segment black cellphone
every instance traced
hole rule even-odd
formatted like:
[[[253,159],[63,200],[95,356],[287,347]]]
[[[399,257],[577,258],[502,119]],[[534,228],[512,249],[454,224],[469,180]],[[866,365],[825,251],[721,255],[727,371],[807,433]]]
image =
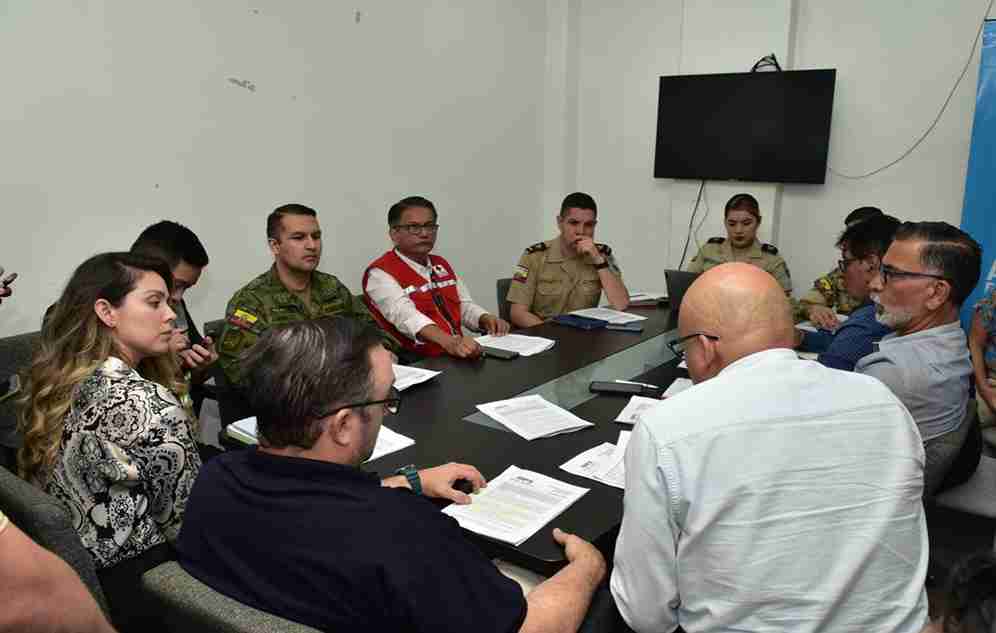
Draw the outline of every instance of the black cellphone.
[[[484,355],[490,357],[505,360],[509,360],[517,358],[520,354],[518,352],[494,348],[486,346],[481,346]]]
[[[628,322],[630,323],[616,324],[609,323],[605,329],[610,330],[629,332],[636,333],[640,333],[644,331],[644,327],[642,322]]]
[[[649,397],[660,398],[662,391],[660,388],[654,388],[643,385],[627,383],[604,381],[592,381],[589,386],[589,391],[593,393],[600,393],[630,395],[639,395]]]

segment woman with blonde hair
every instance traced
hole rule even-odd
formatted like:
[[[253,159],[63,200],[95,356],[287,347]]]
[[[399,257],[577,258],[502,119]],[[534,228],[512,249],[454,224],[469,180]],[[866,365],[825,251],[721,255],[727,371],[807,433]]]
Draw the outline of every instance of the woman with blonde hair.
[[[66,505],[82,542],[94,558],[116,625],[125,630],[139,624],[130,614],[144,611],[138,585],[141,573],[174,556],[169,542],[178,535],[187,498],[201,464],[194,438],[194,416],[181,402],[186,390],[175,355],[169,351],[175,315],[168,303],[172,278],[168,265],[160,259],[119,251],[93,256],[76,269],[42,330],[40,344],[26,375],[20,426],[25,440],[17,461],[22,476],[39,485]]]

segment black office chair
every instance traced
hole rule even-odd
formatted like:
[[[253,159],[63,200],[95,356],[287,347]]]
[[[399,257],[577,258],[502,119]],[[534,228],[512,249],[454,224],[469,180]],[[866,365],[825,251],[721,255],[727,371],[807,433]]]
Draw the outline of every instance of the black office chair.
[[[511,323],[510,310],[511,303],[507,299],[508,292],[513,278],[499,278],[496,283],[496,291],[497,303],[500,318]]]

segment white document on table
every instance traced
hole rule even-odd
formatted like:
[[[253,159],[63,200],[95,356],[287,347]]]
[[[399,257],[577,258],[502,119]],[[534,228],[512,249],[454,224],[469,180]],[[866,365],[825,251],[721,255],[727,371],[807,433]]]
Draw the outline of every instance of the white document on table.
[[[554,346],[555,340],[542,337],[528,336],[517,334],[508,334],[503,336],[486,335],[478,337],[476,340],[480,345],[503,350],[515,352],[524,357],[533,355],[544,351]]]
[[[395,364],[393,366],[395,379],[394,382],[394,387],[400,391],[429,380],[442,372],[436,371],[410,366],[406,366]]]
[[[638,422],[643,414],[661,403],[660,399],[634,395],[615,419],[616,422],[630,424],[634,424]]]
[[[656,301],[663,299],[667,299],[668,295],[666,291],[664,292],[634,292],[629,295],[629,299],[630,303]]]
[[[499,422],[515,433],[528,440],[552,436],[577,430],[594,425],[576,416],[563,408],[549,402],[539,395],[534,395],[519,397],[477,405],[476,408],[486,415]]]
[[[802,321],[794,326],[798,329],[815,333],[820,329],[813,322],[806,320],[808,321]],[[840,325],[849,318],[849,315],[835,314]]]
[[[693,386],[694,383],[689,379],[683,378],[676,378],[664,392],[663,397],[671,397]]]
[[[805,360],[810,360],[814,361],[818,359],[820,353],[814,352],[801,352],[801,351],[797,353],[798,358]]]
[[[398,451],[415,444],[415,440],[394,431],[381,424],[373,453],[367,461],[371,461],[391,453]],[[257,420],[254,416],[231,423],[226,429],[227,434],[237,440],[250,444],[258,444]]]
[[[623,324],[638,321],[645,320],[649,317],[623,312],[609,308],[597,307],[592,308],[576,310],[569,313],[575,315],[590,318],[603,320],[615,324]]]
[[[602,470],[598,473],[597,479],[607,484],[621,489],[625,489],[625,454],[631,434],[629,431],[621,431],[618,441],[614,448],[613,454],[608,462],[602,464]]]
[[[463,505],[451,504],[441,511],[451,516],[465,529],[504,542],[520,545],[570,506],[586,493],[589,489],[571,485],[535,472],[524,470],[513,465],[488,483],[487,487],[473,494],[471,504]]]
[[[625,483],[625,470],[623,458],[630,435],[630,431],[621,431],[618,445],[607,442],[583,452],[560,466],[560,468],[574,475],[591,479],[623,490]]]

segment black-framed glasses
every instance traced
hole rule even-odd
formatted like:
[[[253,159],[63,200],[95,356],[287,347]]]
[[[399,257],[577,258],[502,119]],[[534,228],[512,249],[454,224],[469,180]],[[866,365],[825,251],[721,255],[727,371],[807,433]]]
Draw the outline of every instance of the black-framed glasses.
[[[838,260],[838,269],[841,273],[845,273],[848,266],[852,263],[860,260],[860,258],[848,258],[846,257]]]
[[[323,418],[331,415],[341,410],[349,408],[353,409],[377,405],[383,405],[388,414],[395,415],[399,413],[401,407],[402,397],[401,393],[396,387],[392,386],[389,391],[388,398],[380,400],[355,403],[339,406],[325,412],[318,417]]]
[[[434,233],[438,231],[440,225],[437,223],[428,223],[426,224],[404,224],[394,225],[392,228],[405,231],[410,234],[429,233]]]
[[[882,277],[883,285],[888,285],[891,278],[899,278],[903,277],[912,278],[916,277],[925,278],[930,278],[950,282],[950,279],[943,275],[938,274],[909,271],[902,270],[886,264],[880,266],[880,273]]]
[[[720,337],[700,332],[696,332],[680,338],[667,342],[668,347],[677,358],[684,358],[688,344],[691,340],[699,336],[702,336],[710,340],[719,340]]]

